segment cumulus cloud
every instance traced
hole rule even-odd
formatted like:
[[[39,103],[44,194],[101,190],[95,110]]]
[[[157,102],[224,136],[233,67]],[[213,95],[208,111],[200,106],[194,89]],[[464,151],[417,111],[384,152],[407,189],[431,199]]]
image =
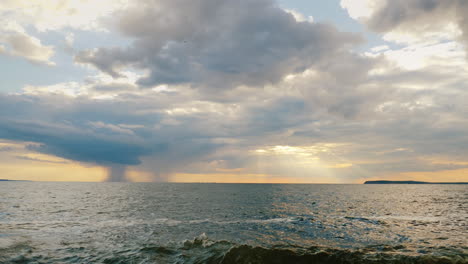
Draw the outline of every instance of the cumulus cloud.
[[[69,53],[73,52],[72,44],[73,42],[73,37],[72,33],[63,31],[77,30],[86,31],[107,31],[106,21],[112,13],[126,5],[127,0],[105,0],[101,1],[77,0],[67,1],[57,0],[39,1],[17,0],[5,0],[0,2],[0,54],[22,57],[32,62],[50,65],[56,65],[51,59],[55,52],[54,47],[50,45],[45,45],[42,43],[44,39],[39,39],[36,33],[40,33],[48,31],[54,31],[65,36],[64,50]]]
[[[148,75],[138,79],[138,84],[144,86],[152,86],[164,84],[179,84],[183,83],[214,89],[226,87],[249,86],[259,86],[276,83],[288,74],[298,73],[322,62],[337,58],[351,46],[360,42],[360,37],[354,34],[339,32],[334,26],[297,20],[294,15],[280,8],[272,0],[222,1],[203,0],[189,1],[164,1],[140,0],[134,2],[130,7],[117,13],[118,28],[122,34],[134,39],[133,44],[127,47],[101,48],[80,52],[75,60],[81,63],[88,63],[113,76],[120,76],[121,68],[132,67],[147,71]]]
[[[55,65],[55,63],[50,60],[54,54],[54,50],[52,46],[43,45],[39,39],[28,34],[19,26],[15,28],[10,27],[0,28],[0,47],[3,46],[0,50],[0,54],[2,53],[7,55],[16,56],[22,57],[32,62],[36,63],[40,63],[48,65]]]

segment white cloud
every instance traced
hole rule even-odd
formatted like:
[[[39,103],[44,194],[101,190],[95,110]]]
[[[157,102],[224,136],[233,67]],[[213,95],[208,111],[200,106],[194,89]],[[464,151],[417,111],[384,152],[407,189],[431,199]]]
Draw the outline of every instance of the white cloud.
[[[351,17],[358,20],[365,19],[371,17],[375,12],[381,6],[383,1],[381,0],[341,0],[340,4],[342,8],[346,9]]]
[[[306,16],[298,11],[293,9],[283,9],[288,13],[290,13],[294,17],[297,22],[306,22],[313,23],[314,21],[314,20],[312,16]]]
[[[147,90],[141,90],[137,88],[136,83],[137,79],[141,76],[133,72],[125,71],[120,78],[113,78],[107,74],[99,73],[95,75],[89,76],[82,82],[73,81],[69,82],[59,83],[51,85],[27,85],[23,87],[23,91],[20,93],[31,95],[38,95],[36,96],[55,94],[70,97],[74,97],[87,96],[96,99],[112,99],[121,94],[144,94],[148,92],[153,93],[159,91]]]
[[[67,27],[84,30],[103,30],[101,18],[108,16],[126,4],[127,0],[101,0],[97,1],[89,0],[69,0],[65,1],[61,0],[33,1],[27,0],[3,0],[0,4],[0,14],[4,20],[16,21],[19,24],[24,26],[29,25],[40,31],[57,30]]]
[[[390,49],[389,48],[389,46],[387,45],[381,45],[379,46],[378,46],[371,48],[371,51],[374,52],[378,52],[386,50]]]
[[[23,89],[24,94],[32,95],[51,94],[64,95],[72,97],[76,97],[82,95],[86,93],[86,88],[77,82],[68,82],[64,83],[60,83],[52,85],[42,86],[26,85]]]
[[[33,32],[58,31],[71,29],[78,30],[86,30],[101,31],[106,30],[105,19],[119,9],[126,5],[127,0],[101,0],[97,1],[87,0],[69,0],[65,1],[61,0],[34,1],[26,0],[2,0],[0,3],[0,53],[9,55],[22,57],[32,62],[50,65],[56,65],[50,60],[54,54],[54,47],[49,45],[44,45],[41,40],[34,36]],[[68,53],[72,51],[73,38],[71,33],[64,33],[66,38],[65,43],[65,49]]]
[[[425,31],[427,30],[416,31],[396,30],[388,32],[383,35],[384,40],[398,44],[405,45],[417,45],[415,44],[423,45],[427,45],[447,41],[453,41],[458,39],[462,36],[462,32],[456,24],[452,23],[448,23],[437,31]]]
[[[52,46],[43,45],[39,39],[20,31],[14,32],[7,32],[0,30],[0,43],[3,48],[4,49],[0,49],[0,53],[2,53],[13,56],[17,56],[22,57],[32,62],[45,64],[51,66],[56,64],[50,60],[54,54],[54,50]]]
[[[430,67],[440,67],[442,70],[450,67],[458,67],[461,69],[468,67],[468,63],[465,59],[466,53],[462,45],[454,41],[450,41],[448,42],[424,43],[418,43],[398,48],[390,49],[388,46],[384,48],[378,47],[371,49],[371,52],[367,52],[366,55],[373,57],[377,57],[381,55],[384,55],[388,62],[394,66],[407,71],[421,70]]]

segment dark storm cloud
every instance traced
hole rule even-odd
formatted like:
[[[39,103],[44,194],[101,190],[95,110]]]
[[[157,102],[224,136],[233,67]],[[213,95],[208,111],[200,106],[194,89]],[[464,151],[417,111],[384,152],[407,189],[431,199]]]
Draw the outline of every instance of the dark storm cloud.
[[[293,16],[280,8],[272,0],[252,0],[236,1],[220,0],[171,1],[139,0],[128,9],[118,14],[119,21],[118,28],[125,35],[134,39],[133,45],[125,48],[101,48],[82,52],[75,58],[78,62],[89,63],[113,76],[119,76],[119,69],[128,66],[148,70],[149,75],[137,81],[143,86],[184,83],[211,88],[233,87],[241,85],[257,86],[280,81],[285,75],[300,72],[325,60],[339,59],[339,53],[361,41],[357,35],[339,32],[336,28],[330,25],[296,21]]]
[[[51,96],[1,95],[0,100],[0,106],[2,113],[0,120],[0,138],[18,141],[38,143],[27,146],[29,150],[52,155],[76,161],[96,164],[109,167],[109,172],[113,174],[109,180],[117,181],[121,179],[120,175],[125,172],[124,166],[140,164],[142,156],[153,156],[165,161],[164,170],[168,171],[182,162],[208,154],[220,145],[210,141],[210,135],[196,130],[201,128],[186,122],[179,125],[165,126],[160,124],[161,120],[158,108],[152,104],[158,99],[153,98],[150,105],[142,98],[136,99],[129,98],[125,101],[115,101],[95,100],[83,98],[72,98],[57,95]],[[138,113],[148,109],[154,110],[147,113]],[[20,104],[21,110],[15,111]]]
[[[31,121],[21,121],[1,120],[0,125],[1,129],[0,134],[1,138],[20,141],[28,141],[41,143],[41,145],[30,145],[29,149],[39,152],[53,155],[73,160],[84,162],[91,162],[104,165],[115,163],[129,165],[136,165],[140,163],[139,156],[146,155],[152,151],[141,142],[129,138],[112,136],[108,134],[96,134],[89,131],[84,127],[65,125],[58,125],[41,122]]]

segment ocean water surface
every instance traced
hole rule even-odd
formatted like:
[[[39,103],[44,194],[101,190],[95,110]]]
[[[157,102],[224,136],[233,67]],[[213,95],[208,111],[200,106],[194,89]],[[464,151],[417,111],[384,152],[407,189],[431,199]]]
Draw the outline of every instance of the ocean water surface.
[[[154,183],[59,183],[37,182],[0,182],[0,263],[468,263],[468,185],[293,185],[271,184],[200,184]]]

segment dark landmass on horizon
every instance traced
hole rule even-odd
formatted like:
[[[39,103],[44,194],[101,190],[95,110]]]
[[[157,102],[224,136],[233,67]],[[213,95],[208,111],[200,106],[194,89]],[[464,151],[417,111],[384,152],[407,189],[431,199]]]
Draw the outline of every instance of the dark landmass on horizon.
[[[379,180],[375,181],[367,181],[363,183],[366,184],[468,184],[468,182],[432,182],[414,181],[394,181],[382,180]]]

